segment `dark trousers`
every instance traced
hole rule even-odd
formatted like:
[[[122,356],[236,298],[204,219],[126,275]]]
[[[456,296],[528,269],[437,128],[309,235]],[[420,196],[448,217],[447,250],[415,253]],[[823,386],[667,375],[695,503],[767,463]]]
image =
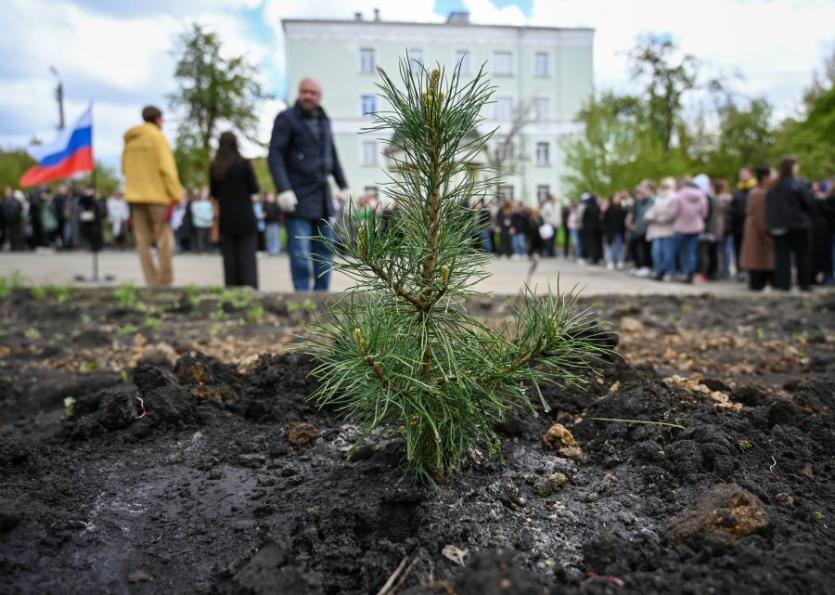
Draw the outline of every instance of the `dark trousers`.
[[[774,236],[775,255],[774,288],[787,291],[791,288],[792,265],[792,254],[794,257],[794,263],[797,270],[797,283],[801,290],[810,290],[811,282],[811,265],[810,236],[809,230],[792,230],[782,235]]]
[[[238,286],[249,286],[257,290],[258,286],[257,262],[256,258],[257,233],[238,236],[223,236],[221,244],[221,249],[223,260],[225,284],[227,287]]]
[[[571,235],[567,225],[562,225],[563,235],[563,254],[564,258],[568,258],[570,254],[571,242]]]
[[[652,268],[651,242],[647,241],[645,235],[633,235],[629,243],[629,252],[634,264],[636,268]]]
[[[582,257],[590,262],[590,263],[595,264],[602,258],[602,232],[595,230],[587,230],[583,229],[581,232],[581,243]]]
[[[760,291],[764,289],[767,284],[773,284],[773,272],[771,271],[757,270],[759,271],[748,271],[749,289],[753,291]]]

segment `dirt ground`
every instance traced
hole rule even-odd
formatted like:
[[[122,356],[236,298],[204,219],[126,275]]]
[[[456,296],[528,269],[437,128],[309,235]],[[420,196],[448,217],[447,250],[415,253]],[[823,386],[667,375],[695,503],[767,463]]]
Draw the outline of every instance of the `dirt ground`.
[[[835,294],[819,293],[808,298],[596,297],[580,301],[621,331],[619,356],[585,387],[550,387],[543,392],[552,410],[535,417],[520,410],[501,424],[505,463],[496,465],[474,450],[460,474],[435,487],[412,486],[399,467],[402,445],[396,427],[383,430],[346,457],[358,431],[330,411],[318,411],[305,400],[315,387],[307,376],[313,362],[296,348],[306,324],[322,310],[315,298],[193,289],[147,292],[126,287],[99,291],[15,288],[0,301],[0,593],[448,593],[471,594],[596,593],[835,593]],[[505,316],[509,302],[498,298],[468,304],[474,314],[489,320]]]

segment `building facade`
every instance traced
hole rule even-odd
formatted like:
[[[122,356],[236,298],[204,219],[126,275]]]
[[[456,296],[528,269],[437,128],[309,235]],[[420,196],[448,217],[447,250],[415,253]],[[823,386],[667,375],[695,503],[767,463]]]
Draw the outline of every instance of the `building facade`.
[[[294,102],[300,79],[313,77],[323,83],[323,106],[332,120],[336,147],[353,193],[373,192],[386,182],[385,140],[361,131],[372,123],[371,113],[388,109],[376,92],[377,66],[382,67],[397,81],[398,60],[408,52],[410,58],[431,67],[437,64],[450,69],[460,61],[465,76],[474,76],[483,63],[496,88],[492,103],[486,105],[481,133],[497,128],[490,148],[492,159],[501,159],[504,176],[501,194],[533,203],[544,194],[559,193],[563,166],[561,138],[577,132],[576,114],[593,91],[593,29],[470,25],[466,13],[452,13],[446,23],[420,23],[384,21],[376,10],[374,18],[366,21],[358,12],[354,20],[283,20],[286,42],[289,103]]]

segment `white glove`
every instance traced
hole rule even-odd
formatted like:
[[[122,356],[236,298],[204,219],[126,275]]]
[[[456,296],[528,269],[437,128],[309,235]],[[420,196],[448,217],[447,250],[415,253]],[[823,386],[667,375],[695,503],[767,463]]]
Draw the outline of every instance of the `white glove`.
[[[288,190],[278,194],[277,201],[282,211],[289,213],[294,211],[298,202],[294,192],[292,190]]]
[[[349,189],[344,188],[335,192],[335,197],[342,205],[349,203],[352,195]]]

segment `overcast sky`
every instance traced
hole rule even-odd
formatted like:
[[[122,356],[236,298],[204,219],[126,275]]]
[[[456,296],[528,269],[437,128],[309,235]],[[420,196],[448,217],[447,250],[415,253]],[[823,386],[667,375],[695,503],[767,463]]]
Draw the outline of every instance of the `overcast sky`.
[[[0,39],[0,144],[5,148],[25,145],[34,135],[47,141],[54,133],[57,117],[50,66],[59,69],[65,85],[67,122],[72,122],[93,99],[96,157],[111,165],[117,164],[124,130],[137,122],[140,108],[147,103],[166,104],[165,95],[173,90],[171,49],[176,35],[197,20],[219,33],[229,54],[245,53],[257,65],[266,90],[277,98],[262,105],[261,134],[267,140],[271,121],[286,95],[283,41],[280,19],[292,17],[351,18],[355,10],[370,15],[376,6],[384,20],[443,21],[450,10],[469,10],[472,23],[547,26],[590,26],[595,28],[595,82],[598,89],[631,90],[625,56],[639,35],[650,32],[671,35],[685,51],[697,55],[711,72],[745,77],[734,85],[743,96],[766,96],[784,114],[793,112],[803,88],[835,45],[835,0],[408,0],[142,0],[3,0],[3,32]]]

